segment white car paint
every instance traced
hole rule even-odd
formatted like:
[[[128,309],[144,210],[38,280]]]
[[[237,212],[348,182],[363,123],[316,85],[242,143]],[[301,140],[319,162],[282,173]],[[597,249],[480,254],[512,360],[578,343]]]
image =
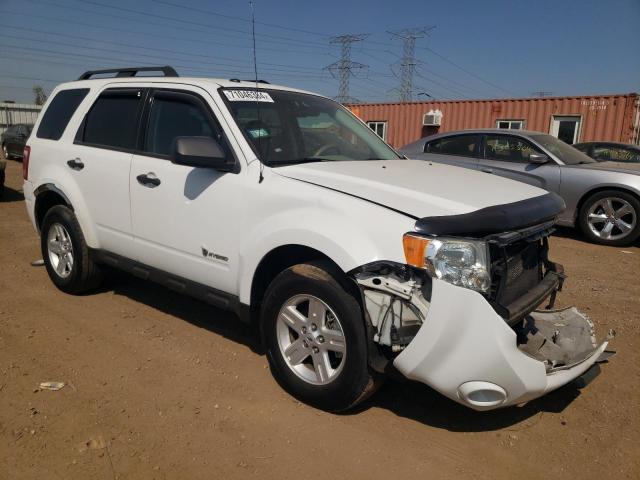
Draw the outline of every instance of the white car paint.
[[[463,214],[498,204],[506,204],[543,195],[547,192],[535,187],[457,167],[412,160],[323,162],[261,169],[258,159],[219,96],[218,87],[254,87],[254,83],[192,78],[142,79],[89,79],[56,87],[50,99],[61,89],[85,87],[92,90],[74,114],[59,142],[36,137],[41,114],[29,142],[31,153],[29,177],[24,186],[28,215],[35,225],[34,189],[50,182],[69,198],[90,248],[105,249],[238,297],[241,303],[250,305],[252,281],[261,260],[272,250],[285,245],[304,245],[322,252],[346,272],[379,260],[405,264],[401,235],[414,229],[416,217]],[[428,384],[449,397],[479,410],[458,396],[461,385],[471,382],[489,382],[501,386],[510,398],[504,405],[523,402],[571,380],[588,368],[598,355],[551,380],[542,363],[521,353],[516,349],[515,334],[480,294],[436,280],[433,284],[433,298],[425,324],[403,353],[396,357],[395,365],[405,376]],[[199,92],[210,106],[227,135],[240,167],[238,174],[223,174],[211,170],[182,166],[142,155],[102,150],[73,144],[74,135],[90,107],[102,90],[111,87],[165,87]],[[135,178],[142,173],[153,173],[162,180],[162,189],[143,188]],[[87,165],[81,174],[68,169],[65,162],[78,156]],[[220,262],[203,257],[202,248],[228,259]],[[270,89],[296,90],[270,85]]]

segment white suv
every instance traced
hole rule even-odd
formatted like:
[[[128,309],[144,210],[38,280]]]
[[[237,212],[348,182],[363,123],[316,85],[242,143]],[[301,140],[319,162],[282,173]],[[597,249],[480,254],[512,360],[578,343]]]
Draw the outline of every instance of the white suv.
[[[345,410],[369,396],[390,369],[427,384],[457,402],[479,410],[524,403],[589,372],[591,378],[606,355],[606,341],[596,345],[592,323],[575,309],[551,310],[564,276],[561,267],[547,259],[548,236],[564,203],[555,195],[522,183],[461,168],[410,160],[399,155],[348,110],[324,97],[263,82],[180,77],[168,66],[156,77],[136,75],[147,67],[85,73],[79,80],[58,86],[52,93],[24,150],[24,190],[28,212],[41,237],[41,247],[49,277],[59,289],[74,295],[97,286],[104,266],[116,267],[238,313],[241,320],[257,323],[275,379],[288,391],[303,401],[331,411]]]

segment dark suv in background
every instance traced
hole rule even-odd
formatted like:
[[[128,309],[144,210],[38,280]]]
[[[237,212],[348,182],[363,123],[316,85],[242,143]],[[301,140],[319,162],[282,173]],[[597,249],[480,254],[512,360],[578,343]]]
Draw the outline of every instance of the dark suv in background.
[[[29,137],[32,129],[32,125],[22,124],[16,124],[8,127],[6,131],[0,136],[3,156],[5,159],[12,158],[22,158],[23,154],[23,150],[27,140]]]

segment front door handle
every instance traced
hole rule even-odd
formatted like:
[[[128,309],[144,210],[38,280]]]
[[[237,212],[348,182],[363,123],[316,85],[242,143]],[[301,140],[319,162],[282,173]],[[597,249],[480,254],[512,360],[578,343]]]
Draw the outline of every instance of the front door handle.
[[[481,171],[485,173],[491,173],[489,174],[493,173],[493,170],[490,168],[481,168]]]
[[[68,159],[67,164],[71,169],[76,170],[78,171],[83,169],[84,168],[84,164],[81,160],[80,158],[75,158],[70,160],[69,161]]]
[[[141,174],[136,177],[138,182],[142,185],[149,188],[154,188],[160,185],[161,183],[160,179],[152,172],[150,172],[145,174]]]

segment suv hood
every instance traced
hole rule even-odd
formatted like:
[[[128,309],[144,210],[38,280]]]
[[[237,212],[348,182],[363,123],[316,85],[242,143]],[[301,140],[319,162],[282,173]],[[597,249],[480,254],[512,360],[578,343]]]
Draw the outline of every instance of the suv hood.
[[[453,215],[467,213],[494,205],[511,203],[546,194],[545,190],[501,177],[463,168],[419,160],[400,160],[358,161],[330,161],[275,167],[270,171],[285,177],[313,184],[367,200],[401,212],[415,218],[431,216]]]

